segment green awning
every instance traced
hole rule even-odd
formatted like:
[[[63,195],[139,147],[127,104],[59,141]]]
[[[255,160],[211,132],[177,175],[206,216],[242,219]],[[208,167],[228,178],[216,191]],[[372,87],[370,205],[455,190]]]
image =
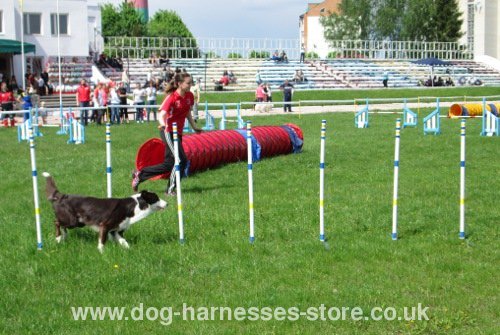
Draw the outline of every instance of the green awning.
[[[16,40],[0,39],[0,53],[4,53],[21,54],[22,52],[22,43]],[[24,51],[25,53],[29,53],[31,52],[35,53],[36,49],[35,45],[30,43],[25,42],[24,45]]]

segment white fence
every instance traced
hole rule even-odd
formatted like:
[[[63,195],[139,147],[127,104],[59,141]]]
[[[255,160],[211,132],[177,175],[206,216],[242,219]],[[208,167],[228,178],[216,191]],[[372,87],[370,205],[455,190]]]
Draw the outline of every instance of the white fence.
[[[235,58],[268,58],[276,49],[280,52],[285,51],[290,59],[298,59],[300,55],[300,39],[239,38],[173,38],[151,37],[105,37],[105,51],[108,55],[123,58],[146,58],[154,53],[158,56],[162,55],[169,58]],[[330,50],[328,58],[350,58],[385,59],[404,59],[413,60],[430,57],[435,57],[448,60],[473,59],[473,51],[471,46],[464,46],[454,42],[431,42],[397,41],[345,40],[335,40],[330,43]]]

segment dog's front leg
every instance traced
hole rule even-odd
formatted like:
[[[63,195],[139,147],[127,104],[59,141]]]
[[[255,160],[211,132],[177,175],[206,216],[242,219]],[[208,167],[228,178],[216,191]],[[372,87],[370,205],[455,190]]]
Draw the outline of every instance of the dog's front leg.
[[[110,231],[103,225],[102,224],[99,228],[99,234],[98,249],[100,253],[103,253],[104,249],[104,244],[106,243],[108,231]]]
[[[123,231],[118,231],[120,232],[115,232],[115,235],[114,235],[117,242],[123,247],[127,249],[129,249],[129,245],[127,241],[124,239],[123,235]]]
[[[66,233],[65,229],[63,230],[64,234],[62,236],[61,231],[61,226],[59,220],[56,219],[54,222],[55,223],[56,233],[56,242],[59,243],[66,237]]]

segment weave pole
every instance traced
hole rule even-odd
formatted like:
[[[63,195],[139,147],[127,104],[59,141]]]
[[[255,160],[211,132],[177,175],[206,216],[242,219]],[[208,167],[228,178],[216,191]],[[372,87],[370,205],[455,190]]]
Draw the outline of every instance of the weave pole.
[[[32,124],[28,130],[29,138],[30,150],[32,173],[33,189],[35,212],[36,229],[37,241],[37,249],[42,251],[42,239],[41,230],[40,209],[39,205],[38,184],[37,175],[36,160],[35,145]]]
[[[174,146],[175,168],[176,186],[177,200],[178,210],[179,232],[179,240],[182,245],[184,242],[184,228],[183,219],[182,202],[181,185],[180,181],[181,181],[180,169],[179,148],[178,133],[177,124],[175,121],[173,124],[173,138]],[[165,134],[167,136],[169,135]]]
[[[460,133],[461,138],[460,159],[460,199],[459,203],[460,209],[460,215],[459,238],[461,239],[465,239],[465,156],[466,134],[466,120],[462,118],[461,123],[461,135]]]
[[[107,197],[110,198],[112,197],[112,176],[111,155],[111,138],[110,123],[106,123],[106,163],[107,185]]]
[[[321,133],[320,138],[321,136],[320,155],[320,179],[319,208],[319,214],[320,216],[319,221],[320,225],[319,230],[320,228],[320,233],[319,238],[321,242],[325,242],[324,219],[324,179],[325,157],[325,150],[326,128],[326,120],[322,120],[321,127]]]
[[[400,145],[400,137],[401,121],[399,118],[396,120],[395,139],[395,147],[394,170],[394,178],[393,201],[393,207],[392,230],[392,240],[398,240],[397,234],[398,216],[398,204],[397,206],[398,198],[398,189],[399,167]]]
[[[254,232],[254,210],[253,187],[253,167],[252,144],[252,140],[251,121],[247,121],[246,125],[247,133],[247,141],[248,163],[248,174],[249,196],[249,230],[250,228],[249,239],[250,243],[253,243],[255,239]]]

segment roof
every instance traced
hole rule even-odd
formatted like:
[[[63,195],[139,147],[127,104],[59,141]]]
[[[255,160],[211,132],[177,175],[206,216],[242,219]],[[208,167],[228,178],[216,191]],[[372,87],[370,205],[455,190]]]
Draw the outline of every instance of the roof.
[[[4,53],[21,54],[22,52],[22,43],[18,41],[14,40],[4,39],[0,39],[0,53]],[[36,50],[36,46],[35,45],[30,43],[24,42],[24,52],[27,53],[33,52],[33,54]]]

